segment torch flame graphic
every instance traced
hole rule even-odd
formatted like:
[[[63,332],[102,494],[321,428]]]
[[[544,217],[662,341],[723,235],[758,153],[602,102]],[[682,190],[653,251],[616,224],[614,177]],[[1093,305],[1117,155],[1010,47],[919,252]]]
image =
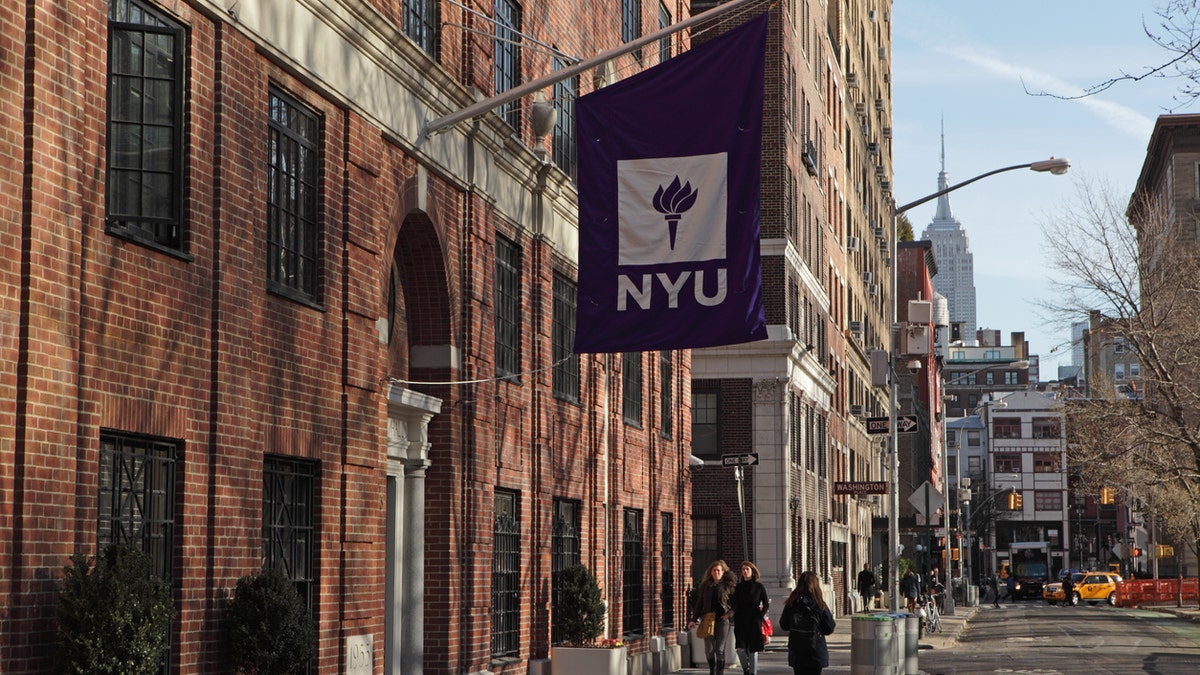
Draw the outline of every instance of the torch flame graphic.
[[[659,186],[654,196],[653,201],[654,209],[663,214],[669,228],[670,247],[673,251],[675,246],[677,227],[682,214],[694,205],[698,196],[698,191],[692,189],[689,181],[681,186],[679,177],[675,176],[673,180],[667,187]]]

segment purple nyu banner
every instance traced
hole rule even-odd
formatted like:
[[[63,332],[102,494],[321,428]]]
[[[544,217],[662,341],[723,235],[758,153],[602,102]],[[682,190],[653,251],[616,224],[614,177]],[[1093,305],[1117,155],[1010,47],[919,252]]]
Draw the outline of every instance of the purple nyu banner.
[[[760,163],[767,14],[648,70],[577,99],[579,222],[580,229],[576,353],[627,352],[708,347],[766,339],[766,326],[762,303],[759,240]]]

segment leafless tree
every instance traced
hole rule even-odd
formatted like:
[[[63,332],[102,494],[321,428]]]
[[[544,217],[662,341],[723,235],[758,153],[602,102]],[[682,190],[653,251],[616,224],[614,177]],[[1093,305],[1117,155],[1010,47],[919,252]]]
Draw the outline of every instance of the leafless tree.
[[[1186,107],[1200,97],[1200,7],[1195,0],[1168,0],[1156,8],[1152,16],[1143,18],[1142,29],[1146,37],[1164,50],[1164,58],[1161,63],[1134,71],[1124,71],[1104,81],[1086,88],[1082,93],[1075,95],[1054,94],[1043,90],[1034,91],[1026,87],[1026,92],[1038,96],[1045,96],[1069,100],[1085,98],[1107,90],[1119,84],[1156,78],[1181,80],[1179,91],[1174,98],[1174,105],[1163,107],[1172,112]]]
[[[1053,315],[1077,318],[1099,311],[1104,320],[1089,336],[1093,349],[1119,341],[1134,354],[1141,367],[1139,387],[1118,387],[1099,372],[1087,373],[1086,395],[1068,404],[1069,464],[1092,489],[1111,485],[1143,500],[1161,526],[1196,550],[1200,539],[1200,265],[1197,214],[1174,211],[1161,202],[1128,204],[1115,197],[1116,191],[1086,179],[1076,181],[1076,198],[1042,226],[1050,249],[1050,264],[1060,275],[1055,299],[1041,303]]]

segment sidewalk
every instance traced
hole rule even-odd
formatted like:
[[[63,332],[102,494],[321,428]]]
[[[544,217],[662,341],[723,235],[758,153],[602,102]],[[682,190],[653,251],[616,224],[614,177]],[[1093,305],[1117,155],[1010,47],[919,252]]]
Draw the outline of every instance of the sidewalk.
[[[952,648],[956,644],[959,637],[979,608],[959,606],[955,608],[955,614],[951,616],[943,615],[941,619],[942,631],[932,635],[924,635],[919,639],[920,651]],[[849,614],[837,618],[835,632],[826,638],[830,653],[830,667],[824,673],[849,672],[851,661],[852,626],[853,620]],[[758,675],[792,675],[792,669],[787,665],[786,634],[778,634],[764,652],[759,655]],[[724,675],[741,675],[741,668],[735,655],[730,655],[731,661]],[[708,674],[707,666],[691,667],[687,663],[678,673],[695,674]]]

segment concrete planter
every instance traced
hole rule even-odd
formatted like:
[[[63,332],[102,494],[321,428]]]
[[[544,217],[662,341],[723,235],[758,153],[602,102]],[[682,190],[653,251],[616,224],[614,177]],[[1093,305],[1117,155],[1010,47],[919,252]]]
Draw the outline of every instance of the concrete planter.
[[[551,649],[551,675],[627,675],[627,660],[626,647],[608,648],[590,648],[560,647],[556,646]]]

